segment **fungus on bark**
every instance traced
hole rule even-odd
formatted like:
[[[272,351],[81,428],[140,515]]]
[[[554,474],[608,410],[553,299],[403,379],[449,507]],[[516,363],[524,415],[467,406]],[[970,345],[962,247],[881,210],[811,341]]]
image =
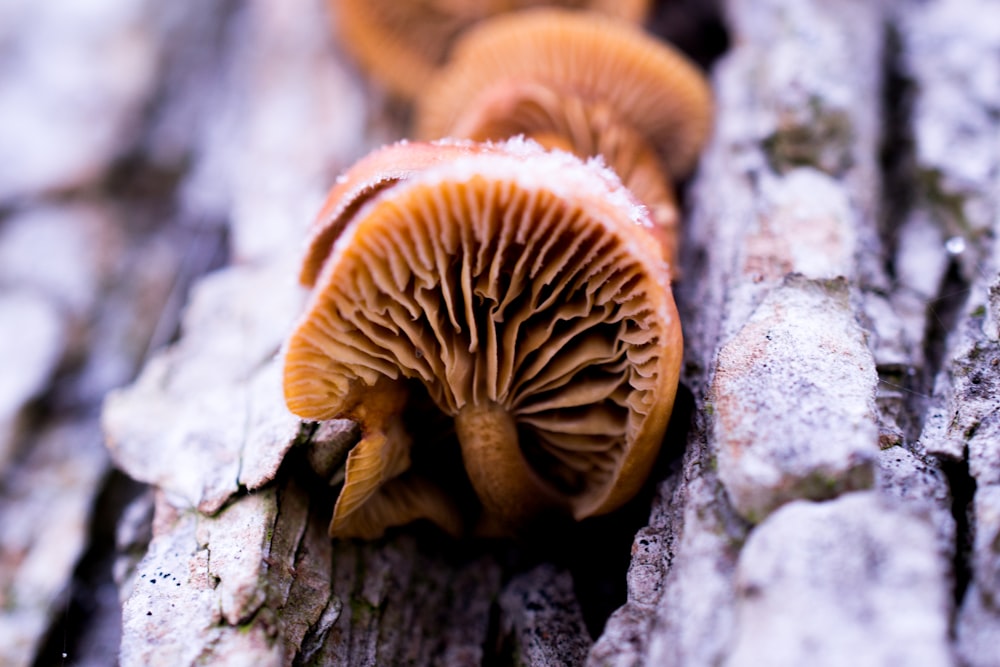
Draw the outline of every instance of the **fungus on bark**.
[[[344,0],[329,0],[334,14],[337,31],[344,46],[372,76],[380,81],[391,91],[404,98],[416,98],[436,68],[443,63],[452,44],[459,35],[477,22],[495,15],[542,4],[557,5],[572,9],[589,9],[631,21],[642,22],[647,12],[650,0]]]
[[[307,287],[313,286],[334,242],[364,204],[384,191],[432,166],[486,149],[466,142],[412,142],[404,141],[373,151],[361,159],[340,175],[327,195],[325,204],[311,225],[307,247],[300,274],[300,282]]]
[[[668,257],[673,265],[676,256],[677,214],[671,180],[685,176],[694,164],[711,127],[712,109],[710,90],[698,68],[673,47],[650,36],[636,26],[590,12],[572,12],[556,9],[539,9],[496,17],[473,28],[456,44],[452,56],[418,100],[416,135],[424,140],[447,136],[486,141],[524,134],[549,147],[563,148],[583,157],[600,155],[650,211],[668,248]]]
[[[461,532],[462,517],[448,488],[428,483],[411,465],[411,441],[401,417],[413,385],[420,385],[441,412],[453,418],[465,474],[483,507],[479,525],[513,533],[537,516],[552,513],[581,518],[615,510],[640,488],[657,454],[673,403],[681,358],[681,333],[662,250],[652,239],[647,212],[608,169],[523,139],[496,144],[400,144],[383,150],[381,160],[440,148],[450,159],[410,173],[351,210],[319,271],[306,311],[285,345],[284,389],[289,409],[307,419],[353,418],[361,424],[362,438],[348,456],[345,485],[334,509],[332,535],[374,537],[388,527],[425,517],[454,532]]]

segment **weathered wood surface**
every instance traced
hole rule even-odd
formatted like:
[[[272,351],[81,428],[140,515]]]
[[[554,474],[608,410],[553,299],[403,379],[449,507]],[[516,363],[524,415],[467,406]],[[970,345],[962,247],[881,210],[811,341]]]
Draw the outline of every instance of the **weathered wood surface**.
[[[304,296],[293,280],[303,229],[337,171],[372,147],[405,131],[333,43],[321,0],[254,0],[244,4],[110,0],[74,8],[17,0],[0,9],[0,154],[16,156],[0,172],[0,664],[47,664],[124,664],[322,664],[859,665],[1000,665],[1000,71],[1000,12],[997,0],[730,0],[717,7],[731,47],[711,68],[719,114],[714,137],[687,189],[683,281],[676,287],[686,332],[686,388],[670,451],[633,512],[538,545],[454,542],[426,528],[399,531],[376,543],[332,542],[325,536],[331,500],[321,481],[355,435],[349,422],[301,425],[281,404],[277,352]],[[653,26],[691,48],[719,38],[711,3],[662,2]],[[188,287],[193,277],[218,264],[223,242],[230,266]],[[144,493],[112,470],[112,463],[152,489]],[[185,313],[177,341],[164,348],[183,304]]]

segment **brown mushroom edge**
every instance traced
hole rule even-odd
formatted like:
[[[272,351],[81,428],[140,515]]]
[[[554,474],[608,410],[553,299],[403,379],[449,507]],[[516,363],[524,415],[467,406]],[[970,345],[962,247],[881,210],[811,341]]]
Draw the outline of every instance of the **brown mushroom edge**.
[[[300,283],[308,287],[313,287],[324,262],[329,254],[333,244],[363,205],[387,189],[430,167],[476,152],[481,152],[485,147],[465,141],[409,142],[405,140],[375,150],[361,159],[340,175],[328,193],[323,207],[310,228],[306,251],[299,277]]]
[[[669,271],[646,211],[607,168],[521,139],[483,147],[416,172],[368,198],[351,217],[330,247],[304,314],[284,349],[284,391],[290,411],[308,420],[351,417],[361,425],[362,438],[348,456],[344,481],[329,530],[334,536],[375,538],[388,528],[426,517],[451,533],[514,533],[540,515],[570,516],[577,520],[614,510],[638,492],[657,456],[674,400],[682,350],[680,326],[669,283]],[[413,401],[431,401],[439,413],[453,419],[457,447],[443,444],[447,437],[417,435],[404,418]],[[471,515],[461,489],[471,486],[481,506]],[[430,411],[422,411],[417,422],[434,418]],[[456,468],[464,479],[447,478]]]

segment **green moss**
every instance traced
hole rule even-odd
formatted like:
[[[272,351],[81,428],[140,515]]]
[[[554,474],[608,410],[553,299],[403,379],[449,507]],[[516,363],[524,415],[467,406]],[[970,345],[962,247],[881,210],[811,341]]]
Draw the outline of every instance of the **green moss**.
[[[965,216],[964,209],[965,197],[946,191],[942,183],[942,173],[936,169],[925,169],[918,172],[918,181],[929,205],[941,220],[946,234],[955,235],[972,236],[973,231],[969,222]]]
[[[260,607],[253,613],[251,617],[235,626],[238,633],[243,634],[248,634],[255,626],[259,626],[264,631],[264,635],[274,640],[275,615],[274,611],[265,604]]]
[[[744,513],[744,517],[750,524],[755,525],[759,524],[767,516],[767,512],[762,512],[752,508],[748,508],[746,512]]]
[[[803,479],[800,488],[801,497],[816,500],[823,500],[833,498],[845,491],[870,488],[874,483],[873,467],[865,465],[859,465],[843,473],[833,475],[823,471],[817,471]]]
[[[821,473],[816,473],[806,478],[804,485],[804,490],[807,498],[822,499],[833,497],[838,493],[843,482],[840,478]]]
[[[978,421],[966,428],[963,434],[963,438],[966,442],[970,441],[974,437],[980,426],[981,422]]]
[[[360,596],[351,596],[349,603],[353,619],[365,616],[373,616],[378,614],[379,607]]]
[[[805,166],[812,167],[833,175],[840,173],[851,166],[853,159],[851,154],[854,132],[849,116],[843,109],[829,108],[821,97],[813,96],[809,101],[809,117],[794,120],[778,127],[776,131],[763,141],[763,147],[772,167],[779,173],[784,173],[792,169]]]

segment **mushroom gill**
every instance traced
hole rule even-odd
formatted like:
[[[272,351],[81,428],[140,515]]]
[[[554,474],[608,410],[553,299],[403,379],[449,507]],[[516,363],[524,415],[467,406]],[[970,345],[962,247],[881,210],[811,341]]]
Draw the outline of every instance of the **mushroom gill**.
[[[340,175],[327,195],[326,202],[310,228],[307,250],[302,264],[299,279],[304,286],[312,287],[333,244],[347,224],[364,204],[385,190],[430,167],[484,149],[466,142],[440,142],[430,143],[402,141],[373,151],[361,159]]]
[[[650,0],[329,0],[340,39],[345,47],[373,77],[385,84],[389,90],[405,98],[417,97],[437,67],[443,63],[453,42],[468,28],[480,21],[495,15],[540,5],[556,5],[571,9],[589,9],[631,21],[640,22],[646,15]]]
[[[372,536],[422,515],[452,530],[460,519],[446,488],[415,493],[416,475],[409,475],[411,438],[400,419],[412,383],[421,384],[438,409],[454,419],[464,468],[483,508],[482,522],[512,533],[540,513],[555,512],[579,519],[615,509],[638,491],[656,457],[674,399],[681,355],[680,327],[661,250],[650,236],[647,213],[609,170],[562,152],[547,152],[533,142],[517,140],[485,147],[415,173],[372,197],[350,218],[328,253],[304,315],[286,344],[284,384],[288,408],[305,419],[356,418],[363,437],[348,458],[345,483],[334,512],[331,534]],[[409,498],[406,508],[397,507],[400,498]]]
[[[589,102],[575,95],[561,93],[545,85],[531,83],[498,86],[487,91],[457,120],[449,135],[483,142],[521,135],[528,136],[547,148],[566,150],[582,158],[600,156],[637,198],[648,207],[654,225],[653,229],[665,251],[665,257],[672,266],[676,265],[679,219],[676,199],[664,166],[646,138],[624,121],[607,102]]]
[[[448,136],[479,140],[496,140],[522,134],[549,146],[569,150],[581,157],[600,156],[649,209],[668,244],[668,260],[675,262],[677,213],[670,179],[683,177],[692,167],[711,127],[712,103],[707,83],[695,65],[670,46],[644,33],[636,26],[589,12],[569,12],[556,9],[538,9],[494,18],[469,31],[456,45],[453,55],[418,101],[416,135],[426,139]]]

